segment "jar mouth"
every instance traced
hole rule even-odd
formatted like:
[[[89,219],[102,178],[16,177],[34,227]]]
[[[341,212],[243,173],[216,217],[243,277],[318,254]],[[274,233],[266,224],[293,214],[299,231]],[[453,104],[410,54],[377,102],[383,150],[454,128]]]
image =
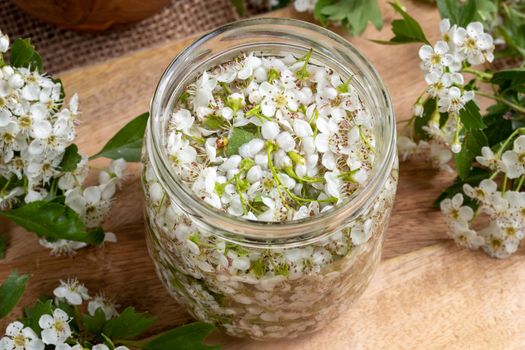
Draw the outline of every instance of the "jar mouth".
[[[261,241],[303,242],[340,229],[341,225],[362,214],[374,200],[385,185],[396,158],[396,137],[394,112],[389,94],[376,70],[357,49],[344,38],[322,27],[301,20],[263,17],[238,21],[222,26],[199,38],[175,57],[162,75],[151,102],[149,119],[145,145],[154,173],[166,182],[160,183],[171,198],[177,198],[176,204],[184,212],[196,218],[196,224],[221,236],[226,239],[236,240]],[[174,97],[185,87],[193,64],[205,56],[216,58],[228,50],[208,45],[215,40],[219,43],[227,42],[233,37],[247,41],[242,47],[249,50],[264,44],[279,45],[279,35],[305,42],[302,46],[312,44],[313,53],[328,57],[333,53],[351,60],[359,69],[359,74],[366,75],[366,83],[373,84],[374,92],[368,91],[380,106],[382,117],[386,126],[377,142],[383,144],[383,149],[380,159],[376,161],[371,175],[363,186],[332,209],[304,219],[281,222],[256,221],[233,216],[206,203],[196,196],[191,189],[174,173],[161,136],[165,131],[162,119],[172,111]],[[250,34],[256,34],[261,41],[257,43],[250,42]],[[203,65],[206,70],[212,65],[209,58]],[[288,45],[280,43],[284,47]]]

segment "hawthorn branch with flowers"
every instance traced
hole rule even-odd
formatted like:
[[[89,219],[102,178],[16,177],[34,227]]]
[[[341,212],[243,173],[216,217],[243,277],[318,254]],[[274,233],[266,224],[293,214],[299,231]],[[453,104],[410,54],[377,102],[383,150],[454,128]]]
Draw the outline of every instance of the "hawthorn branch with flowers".
[[[522,189],[525,178],[525,103],[523,93],[525,89],[525,71],[523,65],[525,33],[518,28],[525,26],[524,5],[520,3],[501,1],[496,4],[472,0],[462,2],[438,0],[437,4],[442,18],[440,25],[441,39],[431,46],[419,24],[397,2],[391,5],[404,18],[393,22],[394,37],[387,44],[397,44],[420,42],[424,44],[418,52],[427,87],[421,94],[414,105],[413,114],[402,131],[398,141],[398,146],[402,159],[416,157],[430,160],[434,166],[450,171],[456,171],[458,176],[452,185],[443,191],[434,204],[440,208],[447,221],[450,235],[459,245],[472,249],[482,248],[489,255],[499,258],[506,258],[516,251],[525,234],[525,194]],[[520,67],[495,71],[490,65],[496,58],[511,58],[520,62]],[[493,102],[482,115],[478,102],[480,98],[489,99]]]
[[[195,322],[147,337],[142,336],[156,322],[148,313],[137,313],[133,307],[127,307],[122,312],[118,311],[119,306],[101,292],[92,297],[86,287],[76,279],[69,279],[61,282],[53,291],[54,298],[40,298],[33,306],[25,308],[24,317],[9,324],[6,328],[4,336],[0,338],[0,350],[42,350],[46,349],[69,350],[126,350],[130,348],[154,350],[171,350],[177,348],[200,350],[220,350],[220,345],[206,345],[202,343],[215,327],[205,323]],[[13,272],[0,287],[0,317],[6,316],[16,303],[23,292],[28,279],[27,275],[19,276]]]
[[[7,218],[29,231],[35,232],[40,238],[40,244],[52,250],[52,254],[74,254],[76,250],[86,246],[100,244],[105,241],[115,242],[115,234],[103,230],[101,225],[109,211],[119,183],[123,179],[127,161],[137,161],[145,126],[146,114],[132,123],[127,132],[110,141],[96,157],[102,156],[113,160],[109,166],[98,173],[98,185],[86,186],[82,185],[88,174],[88,157],[80,151],[75,143],[76,127],[79,122],[78,95],[73,95],[66,106],[64,88],[61,81],[43,73],[42,60],[28,39],[16,39],[11,47],[9,64],[5,61],[4,54],[9,51],[10,38],[0,32],[0,216]],[[0,235],[0,257],[4,256],[5,241]]]

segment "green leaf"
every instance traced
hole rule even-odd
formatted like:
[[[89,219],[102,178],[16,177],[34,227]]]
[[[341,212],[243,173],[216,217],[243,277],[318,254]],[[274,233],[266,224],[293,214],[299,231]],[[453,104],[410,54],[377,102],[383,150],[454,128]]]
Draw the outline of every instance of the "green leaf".
[[[66,148],[65,151],[63,158],[60,164],[61,170],[64,172],[69,172],[73,171],[77,168],[77,164],[81,161],[82,157],[81,156],[78,152],[78,148],[76,144],[72,144]]]
[[[112,139],[110,139],[100,152],[89,158],[92,159],[103,157],[114,159],[122,158],[129,162],[140,162],[143,139],[149,115],[149,113],[147,112],[140,115],[131,121],[118,131]]]
[[[47,314],[52,316],[53,310],[53,299],[43,299],[37,301],[33,307],[28,307],[24,309],[24,318],[22,322],[27,326],[31,328],[36,332],[41,329],[39,325],[39,320],[41,316]]]
[[[4,211],[0,211],[0,215],[8,218],[28,231],[34,232],[38,235],[51,239],[64,239],[88,243],[89,244],[99,244],[103,242],[104,236],[104,231],[100,228],[88,231],[86,231],[84,224],[76,212],[69,207],[55,201],[36,201],[15,209]]]
[[[225,120],[223,117],[216,115],[211,115],[204,120],[203,125],[206,129],[211,130],[218,130],[219,128],[225,124]]]
[[[145,350],[218,350],[222,347],[218,345],[206,345],[202,344],[204,340],[215,328],[215,327],[209,324],[205,323],[196,322],[173,329],[156,337],[151,341],[146,344],[143,348]]]
[[[373,41],[380,44],[389,44],[393,45],[417,42],[425,43],[430,45],[421,27],[417,21],[412,17],[397,3],[390,3],[394,10],[401,15],[404,19],[397,19],[392,21],[392,30],[395,36],[388,41],[374,40]]]
[[[503,89],[514,89],[521,86],[525,86],[525,68],[516,68],[512,69],[503,70],[499,71],[494,74],[491,80],[492,83],[498,85]]]
[[[29,275],[19,275],[15,272],[11,272],[7,278],[0,286],[0,319],[8,315],[16,305],[23,294],[25,290]]]
[[[42,71],[43,69],[42,59],[31,43],[30,39],[26,39],[18,38],[13,43],[11,47],[11,51],[10,64],[16,67],[23,67],[30,68],[34,70]]]
[[[490,176],[490,172],[484,169],[480,168],[474,168],[466,178],[464,179],[458,176],[454,181],[452,185],[445,189],[435,201],[433,205],[434,208],[438,208],[441,201],[447,198],[451,198],[458,193],[463,193],[463,188],[464,184],[470,184],[471,186],[475,186],[479,184],[482,180],[487,178]],[[476,204],[475,201],[471,200],[470,197],[464,195],[465,204],[475,208]]]
[[[235,8],[237,12],[240,16],[243,16],[245,14],[246,10],[245,1],[243,0],[231,0],[231,1]]]
[[[236,127],[233,131],[228,141],[226,152],[226,156],[230,157],[231,156],[238,153],[239,148],[246,143],[255,138],[255,134],[240,128]]]
[[[321,0],[316,3],[314,10],[314,17],[324,25],[330,22],[336,22],[347,28],[351,35],[360,35],[366,28],[369,21],[378,29],[381,29],[383,25],[383,20],[376,0]]]
[[[463,3],[457,0],[437,0],[437,5],[442,19],[443,18],[448,18],[452,24],[456,24],[465,28],[470,22],[474,21],[476,15],[477,7],[476,2],[480,0],[469,0]]]
[[[472,166],[475,157],[481,154],[481,148],[488,145],[488,141],[484,133],[480,130],[473,129],[471,130],[467,130],[464,136],[464,138],[461,151],[454,155],[454,160],[456,169],[461,179],[466,179],[470,173]]]
[[[464,108],[460,111],[459,115],[460,119],[464,126],[468,130],[481,129],[486,126],[483,121],[478,105],[472,100],[465,104]]]
[[[0,259],[4,259],[7,247],[7,240],[5,236],[6,235],[0,235]]]
[[[100,338],[104,328],[107,322],[105,315],[102,309],[100,308],[96,310],[94,315],[92,316],[88,314],[83,314],[82,319],[84,328],[90,333]]]
[[[484,122],[487,126],[483,131],[487,137],[490,148],[491,147],[507,139],[515,129],[513,126],[513,121],[503,117],[509,110],[508,106],[501,103],[497,103],[487,108],[487,112],[483,118]]]
[[[146,313],[136,313],[134,307],[127,307],[121,314],[107,322],[103,328],[103,333],[111,339],[130,340],[135,338],[152,326],[155,320]]]

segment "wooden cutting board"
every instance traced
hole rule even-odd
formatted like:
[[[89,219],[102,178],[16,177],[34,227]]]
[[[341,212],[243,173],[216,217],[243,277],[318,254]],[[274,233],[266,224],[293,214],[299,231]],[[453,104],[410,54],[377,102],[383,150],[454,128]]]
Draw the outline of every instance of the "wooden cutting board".
[[[226,345],[224,349],[299,349],[303,350],[362,349],[520,349],[525,348],[525,262],[523,249],[509,260],[497,261],[481,253],[458,250],[445,236],[446,227],[438,211],[432,209],[431,204],[442,188],[451,181],[453,175],[430,170],[424,164],[410,162],[401,164],[399,189],[394,210],[386,238],[382,263],[371,285],[362,298],[341,317],[319,332],[298,339],[267,343],[260,343],[217,335]],[[173,301],[157,279],[145,246],[142,213],[143,200],[138,178],[139,166],[133,165],[105,226],[107,230],[117,233],[119,242],[100,248],[85,249],[73,258],[49,256],[48,251],[39,246],[36,237],[0,219],[0,230],[8,234],[10,246],[5,259],[0,261],[0,280],[5,278],[12,269],[31,274],[30,284],[19,306],[29,305],[42,293],[50,294],[60,278],[77,277],[93,291],[103,289],[123,306],[134,305],[140,310],[149,310],[158,319],[154,331],[159,331],[190,321],[188,314]],[[77,140],[82,151],[93,155],[121,127],[133,117],[147,110],[154,89],[164,69],[177,53],[195,38],[189,38],[61,74],[68,94],[79,93],[82,115]],[[394,47],[376,45],[366,39],[390,39],[389,23],[396,17],[385,1],[381,5],[386,27],[381,33],[370,27],[362,38],[348,38],[375,65],[390,91],[399,121],[410,116],[411,105],[425,86],[417,57],[418,45]],[[438,36],[438,13],[434,7],[420,2],[405,1],[406,7],[421,23],[433,42]],[[278,17],[306,18],[289,8],[271,14]],[[101,168],[105,161],[99,160],[92,164]],[[20,306],[9,319],[19,316]],[[4,327],[8,320],[1,320],[0,327]]]

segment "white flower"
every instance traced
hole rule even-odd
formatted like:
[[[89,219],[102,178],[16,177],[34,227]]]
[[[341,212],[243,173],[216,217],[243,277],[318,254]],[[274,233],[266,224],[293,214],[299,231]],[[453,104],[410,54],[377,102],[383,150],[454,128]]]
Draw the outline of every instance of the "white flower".
[[[30,327],[25,327],[20,321],[16,321],[7,325],[5,336],[0,339],[0,350],[44,350],[45,345],[42,341],[37,335]]]
[[[8,36],[0,31],[0,53],[5,53],[9,48],[9,44],[10,44]]]
[[[417,153],[418,147],[417,149],[417,144],[411,139],[405,136],[399,136],[397,142],[397,147],[400,154],[400,157],[402,161],[406,161],[409,157],[416,153]]]
[[[525,173],[525,135],[520,135],[514,142],[513,146],[513,150],[509,150],[503,153],[500,164],[501,168],[510,179],[514,179],[520,176]]]
[[[509,237],[504,234],[501,230],[499,226],[492,220],[489,225],[478,233],[485,239],[485,243],[482,247],[485,252],[491,256],[500,259],[504,259],[508,257],[517,250],[519,244],[519,240],[514,237]]]
[[[257,57],[252,54],[250,54],[250,55],[246,57],[242,63],[242,67],[241,68],[238,72],[236,77],[242,80],[245,80],[252,76],[253,72],[253,70],[260,66],[262,63],[261,59]]]
[[[373,223],[371,219],[369,219],[365,221],[363,225],[357,225],[351,228],[351,233],[352,243],[356,245],[360,245],[366,243],[370,238],[373,232],[372,229],[372,225]]]
[[[263,82],[259,87],[259,92],[263,97],[261,103],[261,109],[263,114],[267,117],[273,117],[278,110],[287,110],[296,111],[298,107],[298,100],[295,93],[291,90],[286,90],[284,91],[276,85],[267,82]]]
[[[194,109],[201,107],[207,107],[215,102],[212,92],[217,85],[217,79],[211,78],[205,71],[199,80],[196,85],[195,96],[193,100]]]
[[[82,188],[77,188],[67,191],[65,195],[65,204],[75,211],[82,218],[85,223],[87,228],[91,228],[99,226],[109,211],[111,202],[110,201],[114,193],[114,188],[111,187],[107,188],[103,186],[92,186],[85,188],[82,192]]]
[[[499,161],[493,152],[490,147],[484,146],[481,150],[481,156],[476,156],[476,161],[482,165],[486,167],[487,167],[493,171],[497,171],[499,168]]]
[[[276,123],[272,121],[267,121],[262,125],[261,130],[263,138],[268,140],[272,140],[276,138],[280,131],[279,125]]]
[[[186,109],[181,109],[175,112],[174,112],[170,120],[172,125],[174,129],[178,131],[182,131],[183,133],[188,134],[190,129],[193,125],[195,119],[192,115],[191,112]]]
[[[467,25],[466,29],[459,27],[457,29],[454,33],[453,41],[456,46],[459,53],[465,57],[470,64],[477,65],[485,62],[486,61],[492,62],[494,58],[493,52],[494,46],[493,39],[491,35],[487,33],[484,33],[483,24],[479,22],[472,22]]]
[[[87,308],[88,312],[91,316],[95,315],[96,311],[100,309],[104,314],[107,321],[119,314],[116,309],[116,305],[105,297],[100,294],[93,298],[88,304]]]
[[[295,141],[291,134],[285,131],[286,132],[282,132],[276,137],[276,141],[280,148],[286,152],[288,152],[294,150],[296,145]]]
[[[64,255],[69,256],[74,256],[76,253],[76,251],[87,246],[87,244],[83,242],[64,240],[60,239],[52,242],[50,242],[44,239],[40,239],[39,242],[40,245],[51,250],[50,255],[56,256],[60,256]]]
[[[427,91],[433,98],[439,95],[443,95],[452,84],[464,85],[464,81],[463,76],[459,73],[443,73],[435,71],[431,71],[425,75],[425,80],[429,86]]]
[[[175,163],[186,164],[191,163],[196,160],[197,153],[194,147],[190,145],[188,140],[182,140],[182,134],[173,132],[169,135],[168,142],[168,151],[171,158]]]
[[[318,0],[295,0],[294,3],[294,8],[299,12],[313,12],[313,11]]]
[[[474,98],[474,93],[472,90],[464,91],[463,92],[457,87],[454,86],[442,92],[438,101],[438,107],[440,112],[453,112],[457,113],[464,108],[465,104]]]
[[[70,326],[68,322],[70,321],[69,316],[61,309],[58,308],[53,311],[53,315],[44,314],[40,317],[39,321],[39,325],[42,330],[41,336],[44,343],[50,345],[57,345],[65,342],[72,334]]]
[[[339,179],[339,174],[336,172],[326,172],[324,175],[326,182],[324,189],[325,193],[329,196],[337,198],[341,198],[341,191],[340,193],[342,182],[340,178]]]
[[[316,123],[319,132],[315,139],[315,144],[318,151],[323,154],[323,158],[322,162],[325,167],[329,170],[334,170],[336,166],[335,157],[330,146],[334,141],[333,136],[338,132],[339,128],[336,121],[332,118],[319,117]]]
[[[115,181],[118,183],[126,177],[124,172],[127,166],[127,162],[124,159],[121,158],[114,160],[113,159],[107,169],[103,170],[99,174],[99,184],[107,184],[113,181]]]
[[[459,246],[474,250],[479,248],[480,246],[484,245],[485,241],[483,237],[481,236],[475,231],[471,229],[466,225],[453,225],[449,234]]]
[[[10,208],[15,202],[16,204],[17,199],[16,197],[20,196],[24,193],[24,189],[21,187],[16,187],[8,191],[6,190],[4,191],[0,191],[0,210],[4,210]]]
[[[413,109],[412,111],[414,116],[421,117],[423,115],[424,111],[424,106],[419,102],[415,104],[414,103]]]
[[[60,281],[60,286],[56,288],[53,292],[54,295],[61,300],[64,300],[67,304],[74,305],[81,305],[84,300],[88,300],[90,299],[87,288],[76,279],[73,279],[65,281]]]
[[[447,171],[452,172],[452,170],[448,164],[452,158],[452,154],[450,150],[446,147],[434,142],[430,142],[430,156],[433,166],[442,170],[446,170]]]
[[[473,187],[468,184],[464,184],[463,189],[466,195],[479,201],[483,203],[488,203],[497,192],[497,184],[493,180],[487,179],[483,179],[477,187]]]
[[[435,70],[442,71],[443,67],[448,65],[451,59],[446,55],[449,51],[448,44],[444,41],[438,41],[434,47],[428,45],[424,45],[420,48],[419,52],[419,56],[423,62],[424,67],[428,70]]]
[[[460,192],[451,198],[447,198],[441,201],[440,206],[441,211],[447,218],[449,222],[453,226],[458,225],[462,226],[467,225],[469,221],[473,218],[473,209],[467,206],[463,206],[463,196]]]

